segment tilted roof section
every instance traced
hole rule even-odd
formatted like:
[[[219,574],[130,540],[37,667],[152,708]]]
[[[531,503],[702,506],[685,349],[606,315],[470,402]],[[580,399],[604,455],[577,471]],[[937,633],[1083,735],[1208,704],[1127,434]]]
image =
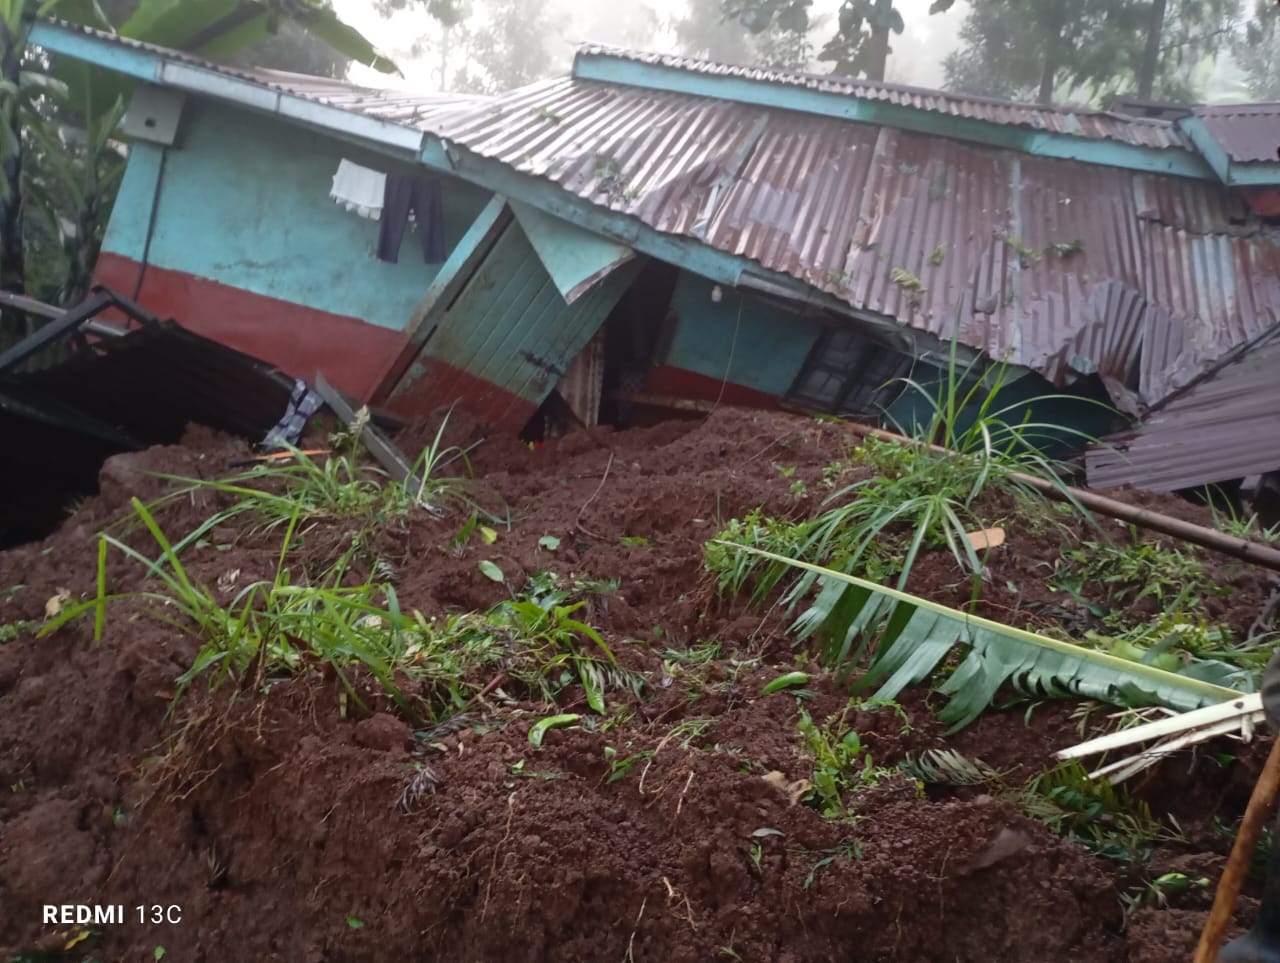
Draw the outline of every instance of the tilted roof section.
[[[1191,115],[1175,122],[1224,184],[1243,187],[1272,187],[1280,185],[1280,103],[1250,104],[1196,108]]]
[[[1275,429],[1280,403],[1280,337],[1256,349],[1173,400],[1136,431],[1109,439],[1109,446],[1091,448],[1085,455],[1089,484],[1097,489],[1127,484],[1146,489],[1164,491],[1177,490],[1280,469],[1280,434]]]
[[[688,57],[628,50],[590,43],[579,48],[574,65],[574,76],[664,89],[656,73],[608,71],[609,64],[629,63],[674,71],[693,79],[744,81],[752,85],[773,87],[781,91],[808,91],[837,95],[848,100],[886,104],[944,116],[1094,140],[1107,140],[1144,148],[1190,150],[1190,143],[1171,121],[1084,109],[1028,104],[835,75],[728,65]],[[687,81],[683,91],[735,99],[728,87],[722,85],[715,93]],[[802,100],[796,100],[794,109],[805,110]],[[776,106],[787,107],[784,93]]]
[[[601,207],[633,216],[659,231],[693,238],[795,278],[852,306],[946,340],[957,325],[960,342],[1064,381],[1076,374],[1099,372],[1139,391],[1152,404],[1184,384],[1230,348],[1280,320],[1280,243],[1250,219],[1242,201],[1217,183],[1055,160],[899,130],[687,94],[570,78],[532,85],[476,109],[441,114],[434,130],[446,140],[525,173],[547,179]]]
[[[1280,159],[1280,103],[1257,103],[1238,105],[1202,107],[1195,108],[1191,114],[1201,121],[1234,163],[1273,163]]]
[[[441,110],[476,106],[487,98],[473,95],[429,93],[425,94],[394,88],[366,88],[346,81],[254,67],[233,65],[65,21],[45,19],[34,24],[30,42],[146,82],[225,99],[244,100],[233,96],[230,87],[218,79],[245,82],[278,94],[286,94],[383,124],[420,132]],[[280,103],[261,97],[247,106],[279,112]],[[421,137],[401,137],[404,146],[417,153]],[[286,114],[295,121],[320,122],[323,118],[302,116]],[[352,132],[367,135],[371,130]]]

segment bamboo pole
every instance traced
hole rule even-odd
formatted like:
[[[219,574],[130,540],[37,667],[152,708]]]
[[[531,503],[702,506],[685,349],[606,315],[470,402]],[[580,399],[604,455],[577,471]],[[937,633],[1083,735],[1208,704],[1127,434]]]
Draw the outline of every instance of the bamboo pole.
[[[1229,858],[1215,894],[1214,901],[1199,942],[1193,963],[1216,963],[1223,937],[1233,915],[1236,902],[1262,831],[1280,789],[1280,739],[1276,739],[1253,791]]]
[[[1280,550],[1259,542],[1233,537],[1213,529],[1187,522],[1162,513],[1135,507],[1090,491],[1068,486],[1061,486],[1046,479],[1023,473],[1014,473],[1013,477],[1019,482],[1036,489],[1048,497],[1069,503],[1073,497],[1078,503],[1091,511],[1189,542],[1214,551],[1275,570],[1280,572]],[[922,443],[898,434],[855,422],[846,422],[847,427],[856,435],[911,445]],[[930,444],[931,449],[943,454],[956,454],[949,449]]]

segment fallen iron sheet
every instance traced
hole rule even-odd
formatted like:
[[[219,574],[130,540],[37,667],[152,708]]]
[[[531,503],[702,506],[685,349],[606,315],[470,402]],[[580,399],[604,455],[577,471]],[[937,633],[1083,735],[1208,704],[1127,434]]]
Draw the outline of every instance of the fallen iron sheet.
[[[173,322],[156,322],[114,339],[98,341],[61,364],[38,372],[0,377],[0,393],[36,408],[55,405],[62,410],[76,410],[113,426],[148,445],[178,441],[188,423],[195,422],[257,440],[272,427],[288,403],[292,382],[270,365],[187,330]]]
[[[1126,484],[1155,491],[1171,491],[1239,478],[1280,469],[1280,432],[1276,429],[1280,403],[1280,336],[1187,390],[1152,416],[1141,428],[1105,439],[1104,445],[1092,446],[1086,453],[1086,468],[1090,488],[1108,488]]]
[[[6,295],[0,299],[0,304],[18,312],[46,318],[47,322],[31,334],[0,352],[0,373],[13,369],[45,348],[86,328],[98,314],[108,309],[115,309],[123,312],[132,320],[148,324],[156,323],[157,319],[148,311],[109,288],[99,285],[93,288],[89,297],[71,308],[62,309],[31,299],[13,295]],[[119,335],[124,331],[97,323],[91,333]]]

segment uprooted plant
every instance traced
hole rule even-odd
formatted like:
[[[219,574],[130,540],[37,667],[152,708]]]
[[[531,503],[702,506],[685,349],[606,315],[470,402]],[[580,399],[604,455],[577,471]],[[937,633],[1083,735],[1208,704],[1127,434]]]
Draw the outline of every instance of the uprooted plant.
[[[1177,673],[984,619],[856,576],[748,546],[719,542],[727,550],[761,556],[776,564],[802,570],[817,584],[818,594],[792,625],[800,642],[816,638],[821,659],[846,681],[856,674],[858,690],[875,688],[874,699],[892,700],[908,686],[924,681],[958,651],[958,664],[936,691],[950,699],[938,717],[954,731],[968,724],[990,705],[1000,688],[1007,683],[1022,693],[1042,697],[1078,696],[1124,707],[1157,704],[1187,710],[1233,698],[1238,691],[1200,678],[1194,664]],[[788,594],[799,600],[794,587]]]
[[[933,749],[912,755],[899,764],[899,769],[922,784],[936,786],[982,786],[991,796],[1011,802],[1025,815],[1041,823],[1058,836],[1081,845],[1098,856],[1126,863],[1143,863],[1157,843],[1186,841],[1184,834],[1169,816],[1166,821],[1156,817],[1147,803],[1132,798],[1125,788],[1114,786],[1105,778],[1091,776],[1075,759],[1038,772],[1020,785],[1009,782],[1008,774],[995,771],[980,760],[968,758],[952,750]]]
[[[411,722],[439,721],[472,705],[493,678],[514,679],[530,694],[554,703],[569,684],[581,683],[591,708],[604,712],[604,691],[625,686],[639,692],[639,679],[621,669],[598,631],[573,616],[587,603],[569,599],[574,584],[551,589],[545,578],[533,593],[504,602],[489,611],[434,618],[402,610],[393,585],[370,581],[354,586],[343,584],[348,572],[342,559],[317,580],[296,582],[289,561],[302,511],[300,507],[287,522],[273,578],[248,585],[224,605],[213,590],[192,576],[147,507],[135,497],[132,508],[160,551],[157,560],[107,533],[99,537],[96,596],[65,608],[41,630],[44,635],[92,613],[95,640],[102,639],[108,607],[124,601],[144,602],[148,615],[194,637],[201,645],[191,666],[179,676],[170,714],[194,682],[205,677],[211,689],[229,681],[246,682],[256,688],[312,670],[337,676],[348,698],[363,709],[369,709],[355,670],[363,669]],[[152,584],[143,590],[115,595],[107,593],[109,556],[113,550],[142,566]]]

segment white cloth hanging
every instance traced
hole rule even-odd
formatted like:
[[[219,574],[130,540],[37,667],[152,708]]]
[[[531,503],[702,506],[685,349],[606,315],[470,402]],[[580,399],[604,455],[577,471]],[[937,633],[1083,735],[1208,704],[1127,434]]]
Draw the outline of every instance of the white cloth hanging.
[[[330,196],[347,210],[370,219],[380,219],[384,200],[386,180],[386,174],[342,159],[334,176]]]

